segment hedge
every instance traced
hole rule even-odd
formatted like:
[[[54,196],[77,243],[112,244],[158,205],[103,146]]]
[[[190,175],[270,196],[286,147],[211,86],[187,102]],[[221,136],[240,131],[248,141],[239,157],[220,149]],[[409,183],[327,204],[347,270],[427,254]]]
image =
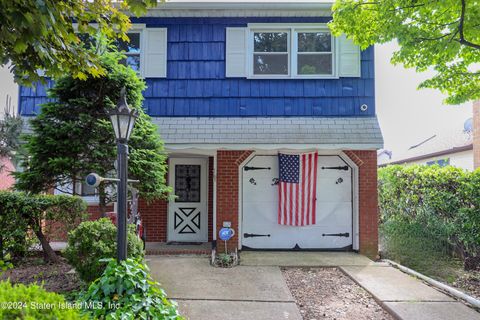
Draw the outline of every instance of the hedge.
[[[424,166],[420,165],[404,166],[395,165],[379,169],[379,203],[381,215],[380,219],[383,224],[396,220],[419,224],[432,231],[433,235],[451,244],[453,248],[459,252],[464,260],[466,268],[473,267],[468,265],[472,260],[479,260],[480,252],[480,170],[469,172],[462,169],[450,166],[443,167],[437,166]]]
[[[8,254],[14,257],[21,257],[28,250],[28,231],[32,231],[36,235],[42,246],[46,260],[53,261],[58,259],[51,248],[43,231],[46,222],[60,222],[66,231],[70,230],[86,217],[86,204],[80,197],[64,195],[29,194],[21,192],[0,191],[0,254]]]

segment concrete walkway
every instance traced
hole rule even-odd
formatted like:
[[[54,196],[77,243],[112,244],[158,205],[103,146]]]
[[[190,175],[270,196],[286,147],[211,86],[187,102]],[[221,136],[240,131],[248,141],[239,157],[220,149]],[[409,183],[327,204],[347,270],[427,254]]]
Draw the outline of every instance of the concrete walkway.
[[[340,266],[340,268],[356,282],[371,294],[384,308],[399,319],[406,320],[480,320],[480,313],[455,300],[443,293],[431,287],[419,280],[406,274],[399,270],[390,266],[382,265],[371,265],[367,266]]]
[[[384,263],[376,263],[363,256],[353,253],[315,252],[241,252],[240,266],[230,269],[214,268],[210,266],[208,258],[191,256],[151,256],[147,258],[154,278],[161,283],[168,295],[179,303],[182,314],[192,320],[222,319],[243,320],[279,320],[283,319],[302,320],[301,315],[289,291],[279,267],[298,266],[325,267],[338,267],[372,295],[382,306],[400,320],[480,320],[480,313],[455,300],[418,280]]]
[[[208,258],[194,257],[170,257],[166,256],[160,257],[148,256],[149,264],[153,278],[160,282],[170,298],[175,300],[179,303],[181,314],[192,320],[207,320],[216,319],[243,320],[252,319],[278,320],[282,319],[297,320],[302,319],[291,294],[278,267],[264,266],[249,267],[243,266],[227,269],[210,267]]]

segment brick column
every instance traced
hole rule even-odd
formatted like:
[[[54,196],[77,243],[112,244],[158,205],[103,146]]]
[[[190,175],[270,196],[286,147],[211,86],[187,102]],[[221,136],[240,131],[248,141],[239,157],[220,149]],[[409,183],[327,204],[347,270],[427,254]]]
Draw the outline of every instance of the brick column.
[[[167,238],[167,224],[168,202],[167,200],[154,200],[148,203],[145,199],[141,198],[139,200],[138,209],[141,215],[143,225],[144,225],[146,233],[147,242],[166,242]]]
[[[476,169],[480,167],[480,100],[478,100],[473,103],[473,145],[474,169]]]
[[[221,229],[224,221],[230,221],[236,234],[227,244],[229,250],[233,250],[238,247],[238,222],[239,209],[238,205],[239,201],[239,165],[253,152],[244,150],[238,151],[219,150],[217,153],[217,171],[216,175],[217,187],[217,195],[216,199],[217,205],[217,212],[216,221],[217,231]],[[217,243],[218,252],[222,252],[224,249],[223,241]]]
[[[377,153],[373,150],[364,150],[360,151],[344,151],[359,167],[359,238],[360,253],[364,254],[373,259],[377,258],[378,252],[378,216],[379,212],[378,205],[377,176]]]

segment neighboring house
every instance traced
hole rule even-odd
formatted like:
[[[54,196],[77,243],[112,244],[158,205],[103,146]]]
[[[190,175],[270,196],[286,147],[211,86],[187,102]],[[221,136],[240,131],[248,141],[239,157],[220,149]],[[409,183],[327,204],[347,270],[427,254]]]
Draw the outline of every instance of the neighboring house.
[[[9,158],[5,157],[0,157],[0,190],[7,190],[11,188],[14,184],[15,180],[11,173],[15,171],[15,169],[13,163]]]
[[[147,81],[144,108],[157,124],[169,154],[169,182],[178,197],[173,201],[140,202],[139,208],[146,228],[148,242],[198,243],[215,241],[220,228],[230,225],[235,231],[235,237],[228,242],[231,249],[331,249],[356,250],[374,257],[377,253],[377,150],[384,145],[375,112],[373,47],[363,51],[343,37],[334,38],[325,24],[331,19],[331,3],[317,1],[233,2],[169,2],[149,11],[146,17],[132,18],[133,24],[127,62]],[[301,153],[318,150],[318,166],[316,200],[316,224],[306,227],[285,226],[277,224],[278,204],[278,152]],[[35,90],[21,87],[20,111],[23,116],[34,116],[45,99],[45,87],[40,86]]]
[[[19,89],[17,84],[15,84],[13,76],[10,72],[8,64],[0,69],[0,121],[4,119],[6,113],[15,114],[17,110],[18,96],[18,91]],[[15,181],[10,172],[15,171],[13,163],[8,157],[0,157],[0,190],[5,190],[11,188]]]
[[[390,153],[390,157],[385,157],[387,150],[382,150],[377,153],[378,161],[380,167],[393,164],[411,164],[434,165],[446,166],[449,165],[472,171],[474,167],[473,142],[472,117],[466,121],[463,129],[446,131],[439,134],[434,135],[416,143],[407,150],[400,154]]]
[[[6,112],[8,112],[12,115],[16,113],[18,104],[18,97],[19,89],[18,85],[14,82],[14,78],[12,73],[10,71],[8,64],[0,68],[0,120],[4,118]]]

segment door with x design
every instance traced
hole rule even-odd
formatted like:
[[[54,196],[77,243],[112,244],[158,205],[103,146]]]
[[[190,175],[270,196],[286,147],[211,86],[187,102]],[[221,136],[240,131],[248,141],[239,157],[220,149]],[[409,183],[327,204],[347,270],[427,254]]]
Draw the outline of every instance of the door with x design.
[[[208,241],[207,186],[207,159],[201,158],[171,158],[169,162],[169,179],[170,185],[174,191],[175,198],[169,202],[168,221],[168,241],[173,242],[204,242]]]

